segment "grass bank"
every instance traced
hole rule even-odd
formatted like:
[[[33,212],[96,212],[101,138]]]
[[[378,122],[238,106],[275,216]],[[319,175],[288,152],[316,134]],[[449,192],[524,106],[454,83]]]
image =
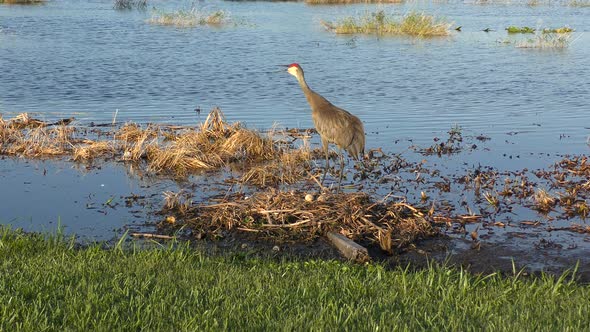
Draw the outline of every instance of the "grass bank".
[[[405,269],[386,270],[378,265],[355,265],[332,261],[274,261],[238,255],[219,257],[208,257],[183,245],[170,248],[125,251],[120,249],[104,250],[97,246],[77,250],[72,242],[55,237],[49,238],[1,229],[0,237],[0,330],[209,330],[213,329],[258,330],[318,330],[322,329],[385,330],[583,330],[590,325],[590,287],[577,285],[568,275],[558,279],[545,276],[535,279],[525,279],[520,276],[504,278],[497,275],[474,276],[459,270],[436,267],[416,272]]]

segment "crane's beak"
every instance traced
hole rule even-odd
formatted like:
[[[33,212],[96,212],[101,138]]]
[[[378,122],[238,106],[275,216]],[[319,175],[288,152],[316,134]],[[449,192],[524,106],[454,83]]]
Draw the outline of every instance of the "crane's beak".
[[[280,67],[285,68],[286,71],[288,69],[290,65],[277,65]]]

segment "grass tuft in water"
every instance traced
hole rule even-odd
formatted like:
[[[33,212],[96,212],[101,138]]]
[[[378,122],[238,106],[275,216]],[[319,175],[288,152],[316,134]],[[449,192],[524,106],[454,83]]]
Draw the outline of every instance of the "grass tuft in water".
[[[224,11],[220,10],[213,12],[207,12],[193,7],[193,8],[186,10],[180,10],[172,12],[167,12],[156,10],[152,16],[147,22],[151,24],[160,25],[165,25],[179,27],[192,27],[206,25],[222,25],[228,23],[229,19],[227,13]]]
[[[424,13],[411,12],[403,16],[401,20],[397,20],[393,15],[388,15],[382,10],[371,13],[367,13],[359,18],[349,17],[342,20],[336,23],[322,22],[326,28],[338,34],[375,34],[382,35],[386,34],[393,35],[406,35],[422,37],[437,36],[445,36],[450,34],[450,28],[453,23],[448,23],[443,20]]]
[[[543,213],[549,213],[556,204],[556,199],[552,196],[544,189],[540,189],[535,192],[532,198],[534,202],[534,209]]]
[[[568,4],[569,6],[576,7],[590,7],[590,0],[571,0]]]
[[[540,34],[536,34],[534,38],[530,38],[526,40],[515,43],[517,48],[523,48],[546,49],[564,49],[569,47],[571,39],[571,33],[542,33]]]

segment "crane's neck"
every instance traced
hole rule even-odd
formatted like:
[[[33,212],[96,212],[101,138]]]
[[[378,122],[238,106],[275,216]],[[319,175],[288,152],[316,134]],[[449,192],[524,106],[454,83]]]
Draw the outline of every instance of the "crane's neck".
[[[312,103],[311,99],[313,92],[306,82],[303,74],[299,73],[296,77],[300,85],[300,86],[306,97],[306,98],[310,104]]]

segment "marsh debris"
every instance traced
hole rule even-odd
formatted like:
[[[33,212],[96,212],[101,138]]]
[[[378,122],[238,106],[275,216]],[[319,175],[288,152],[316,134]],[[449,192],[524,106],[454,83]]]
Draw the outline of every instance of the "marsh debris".
[[[439,232],[433,225],[427,212],[413,206],[403,201],[394,201],[387,198],[375,202],[367,193],[323,193],[320,199],[306,199],[308,193],[300,191],[282,191],[271,189],[255,193],[251,196],[240,194],[231,195],[216,203],[195,205],[185,214],[183,225],[192,229],[194,234],[208,234],[211,238],[223,237],[227,232],[234,231],[250,233],[257,237],[279,242],[309,242],[331,231],[338,233],[361,243],[375,244],[388,253],[404,249],[409,245],[419,239],[434,236]]]

